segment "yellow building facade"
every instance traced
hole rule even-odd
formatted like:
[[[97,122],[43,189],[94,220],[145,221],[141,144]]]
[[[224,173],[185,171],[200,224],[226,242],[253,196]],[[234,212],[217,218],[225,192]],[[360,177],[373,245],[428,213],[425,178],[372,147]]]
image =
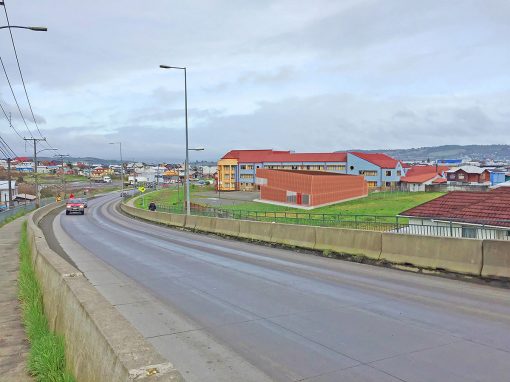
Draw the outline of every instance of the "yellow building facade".
[[[238,164],[238,159],[222,159],[218,161],[218,178],[217,180],[218,184],[217,186],[219,190],[224,191],[234,191],[237,189],[236,178],[236,171]]]

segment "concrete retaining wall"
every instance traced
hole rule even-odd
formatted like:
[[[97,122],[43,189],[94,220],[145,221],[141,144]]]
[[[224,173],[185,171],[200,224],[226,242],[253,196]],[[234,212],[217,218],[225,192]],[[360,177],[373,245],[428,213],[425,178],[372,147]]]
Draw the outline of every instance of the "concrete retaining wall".
[[[454,272],[476,275],[480,276],[482,267],[482,240],[412,235],[389,233],[382,233],[382,252],[380,258],[395,263],[406,263],[421,267],[437,269],[443,269]]]
[[[365,256],[374,259],[379,259],[382,249],[382,232],[331,228],[325,227],[316,227],[316,240],[315,249],[322,250],[328,250],[340,253],[345,253]]]
[[[97,291],[79,271],[50,249],[37,223],[42,217],[61,205],[54,204],[43,208],[30,215],[28,222],[28,237],[32,253],[32,262],[42,290],[45,314],[48,319],[50,329],[64,336],[66,348],[66,360],[68,367],[78,381],[184,381],[180,373],[149,344],[113,306]]]
[[[261,241],[265,241],[270,242],[271,238],[272,227],[274,223],[262,222],[254,221],[240,220],[240,226],[239,237],[252,240]]]
[[[483,254],[484,260],[481,275],[485,277],[501,277],[510,278],[510,241],[483,240]]]
[[[184,220],[186,228],[260,241],[270,242],[311,249],[331,251],[355,255],[361,255],[398,264],[409,264],[419,267],[445,270],[458,273],[497,278],[510,277],[510,241],[483,240],[386,233],[381,232],[297,225],[241,220],[179,215],[162,212],[164,224],[175,225],[169,222],[180,219],[181,225]],[[123,205],[122,209],[129,214],[150,220],[157,221],[154,216],[139,209]]]
[[[294,225],[274,223],[272,226],[270,241],[276,243],[305,248],[314,249],[316,242],[316,227],[300,225]]]

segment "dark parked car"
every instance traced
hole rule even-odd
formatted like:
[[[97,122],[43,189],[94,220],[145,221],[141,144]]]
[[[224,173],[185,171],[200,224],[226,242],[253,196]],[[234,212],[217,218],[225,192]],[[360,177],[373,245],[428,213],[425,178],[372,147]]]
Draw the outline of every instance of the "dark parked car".
[[[85,211],[85,204],[83,200],[79,198],[72,198],[74,199],[69,199],[66,204],[66,215],[69,215],[73,213],[78,213],[82,215],[84,215]]]

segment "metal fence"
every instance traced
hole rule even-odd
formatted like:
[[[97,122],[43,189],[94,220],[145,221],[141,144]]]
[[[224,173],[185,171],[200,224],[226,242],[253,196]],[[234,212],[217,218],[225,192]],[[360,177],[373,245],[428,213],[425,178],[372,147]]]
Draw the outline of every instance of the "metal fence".
[[[18,214],[23,211],[26,213],[31,211],[35,209],[36,205],[35,201],[30,203],[19,204],[9,209],[2,210],[0,213],[0,224],[6,221],[10,217]],[[55,202],[55,198],[49,197],[51,198],[44,198],[40,200],[40,206],[42,207],[48,204]]]
[[[510,220],[478,220],[477,222],[439,221],[432,219],[409,218],[397,216],[365,215],[359,214],[327,214],[299,212],[271,211],[254,211],[216,208],[192,204],[191,213],[195,215],[223,218],[237,219],[292,224],[319,226],[409,234],[433,236],[504,240],[510,240]],[[157,211],[184,214],[186,209],[181,205],[167,205],[157,204]]]
[[[4,223],[6,220],[12,216],[16,215],[23,211],[28,212],[34,209],[35,209],[35,203],[28,203],[26,204],[21,204],[8,210],[3,210],[0,214],[0,224]]]

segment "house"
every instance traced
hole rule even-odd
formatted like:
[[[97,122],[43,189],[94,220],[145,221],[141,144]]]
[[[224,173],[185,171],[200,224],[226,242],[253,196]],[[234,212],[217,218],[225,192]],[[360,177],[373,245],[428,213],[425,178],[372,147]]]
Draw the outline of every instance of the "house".
[[[260,188],[260,199],[257,201],[280,205],[287,205],[298,208],[309,209],[363,197],[368,196],[368,188],[363,176],[342,174],[322,171],[298,170],[282,170],[266,169],[258,168],[256,174],[257,176],[256,181]]]
[[[9,203],[9,181],[7,180],[1,180],[0,183],[0,205],[5,205]],[[12,200],[10,201],[14,200],[14,195],[18,194],[18,189],[15,180],[11,180],[11,190]]]
[[[446,183],[445,172],[449,170],[450,168],[446,166],[441,166],[437,165],[433,166],[425,165],[417,165],[411,167],[407,170],[406,175],[400,179],[401,190],[405,191],[416,192],[426,191],[426,185],[439,184]]]
[[[347,174],[359,175],[363,175],[368,183],[368,188],[381,187],[391,188],[396,186],[404,172],[401,162],[385,154],[373,153],[349,152],[347,154]]]
[[[510,187],[502,187],[488,192],[476,192],[454,191],[403,212],[399,216],[409,218],[409,226],[406,233],[420,233],[430,235],[506,240],[510,239]],[[412,229],[415,227],[422,227],[419,231]],[[399,232],[406,232],[404,229]],[[423,227],[428,227],[424,231]]]
[[[453,169],[447,171],[447,179],[448,183],[481,184],[490,184],[490,174],[489,170],[474,166],[461,166],[461,167]]]
[[[311,153],[297,153],[289,151],[276,151],[268,149],[264,150],[231,150],[218,161],[218,171],[217,188],[222,191],[232,191],[236,190],[247,191],[254,191],[259,187],[255,182],[257,168],[281,170],[320,171],[354,175],[363,175],[367,181],[369,187],[392,187],[396,185],[404,173],[402,163],[384,154],[369,154],[353,152]]]

